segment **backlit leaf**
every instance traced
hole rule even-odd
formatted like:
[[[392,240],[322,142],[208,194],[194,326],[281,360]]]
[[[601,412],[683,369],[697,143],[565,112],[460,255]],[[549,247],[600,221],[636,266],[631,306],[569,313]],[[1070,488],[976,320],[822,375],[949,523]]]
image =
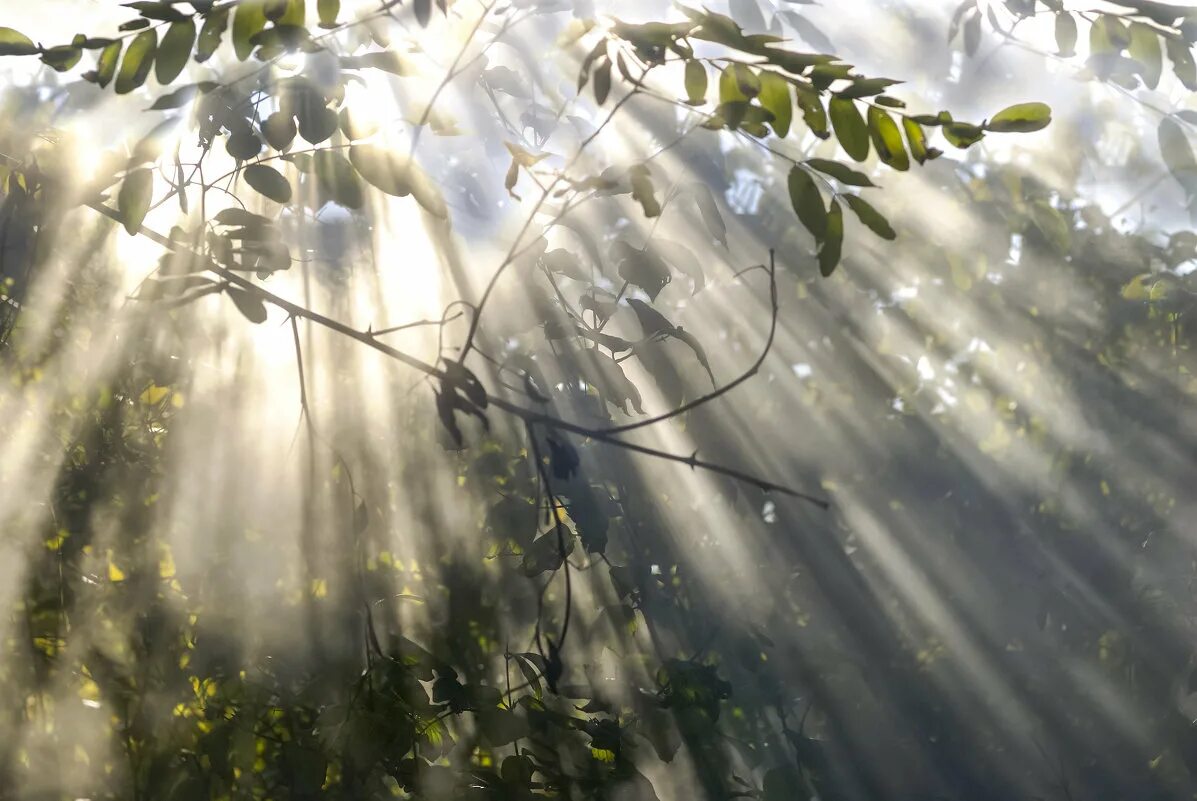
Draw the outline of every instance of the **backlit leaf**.
[[[157,44],[157,32],[151,29],[139,33],[128,46],[116,76],[114,89],[117,94],[127,94],[144,84],[152,65]]]
[[[827,223],[827,212],[818,188],[813,178],[803,167],[796,165],[791,168],[788,178],[788,191],[792,206],[799,219],[816,240],[822,240],[825,234]]]
[[[195,23],[192,19],[188,19],[171,23],[160,43],[155,58],[155,77],[160,84],[167,85],[177,78],[186,64],[196,37]]]
[[[845,152],[856,161],[865,161],[869,152],[869,131],[854,101],[833,96],[828,105],[830,119],[836,136]]]
[[[121,217],[122,223],[129,234],[134,235],[138,232],[148,210],[152,199],[153,176],[151,170],[143,167],[129,172],[122,183],[117,198],[117,207]]]
[[[276,202],[284,204],[291,200],[292,192],[289,182],[279,171],[267,165],[259,164],[254,164],[246,167],[242,174],[248,184],[258,192]]]

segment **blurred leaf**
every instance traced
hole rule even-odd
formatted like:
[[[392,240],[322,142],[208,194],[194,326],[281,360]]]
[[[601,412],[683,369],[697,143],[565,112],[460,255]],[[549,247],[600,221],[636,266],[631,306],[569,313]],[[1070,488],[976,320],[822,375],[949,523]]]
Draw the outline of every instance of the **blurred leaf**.
[[[1138,71],[1148,89],[1156,89],[1162,76],[1163,57],[1158,35],[1155,29],[1141,22],[1131,22],[1129,28],[1130,36],[1129,55],[1139,64]]]
[[[646,217],[650,218],[659,216],[661,212],[661,207],[655,196],[650,171],[646,164],[638,164],[629,169],[628,173],[631,183],[633,197],[642,207]]]
[[[364,202],[361,185],[353,165],[339,153],[327,149],[317,151],[313,157],[314,172],[321,187],[333,201],[346,208],[351,209],[360,209]]]
[[[1163,160],[1175,179],[1189,195],[1197,195],[1197,162],[1187,136],[1181,126],[1172,117],[1164,117],[1158,128],[1158,143]]]
[[[340,0],[318,0],[317,6],[320,28],[330,29],[336,26],[337,20],[340,10]]]
[[[1165,42],[1165,48],[1169,59],[1172,63],[1174,73],[1184,86],[1191,91],[1197,91],[1197,64],[1194,60],[1188,44],[1182,40],[1170,37],[1166,37]]]
[[[708,86],[708,78],[706,69],[702,62],[695,60],[688,60],[685,67],[684,80],[689,104],[697,106],[705,103]]]
[[[137,234],[148,210],[152,199],[153,176],[151,170],[142,168],[131,171],[127,174],[118,193],[117,207],[126,231],[131,235]]]
[[[287,148],[293,141],[297,133],[295,121],[291,115],[280,111],[276,111],[268,116],[262,123],[261,128],[263,135],[270,146],[276,150],[281,151]]]
[[[253,164],[244,168],[243,176],[248,184],[258,192],[276,202],[283,204],[290,202],[292,194],[291,186],[285,177],[278,171],[272,167],[260,164]]]
[[[1061,57],[1070,57],[1075,55],[1075,47],[1078,37],[1078,31],[1075,19],[1070,13],[1062,11],[1056,14],[1054,30],[1058,53]]]
[[[267,311],[261,299],[238,287],[228,286],[226,291],[239,311],[252,323],[259,324],[267,320]]]

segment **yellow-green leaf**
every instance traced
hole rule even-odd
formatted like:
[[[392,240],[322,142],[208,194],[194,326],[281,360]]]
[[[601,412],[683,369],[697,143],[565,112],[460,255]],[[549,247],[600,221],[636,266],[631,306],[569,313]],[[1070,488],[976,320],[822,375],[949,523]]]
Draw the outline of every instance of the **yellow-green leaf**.
[[[686,62],[684,79],[689,105],[697,105],[705,104],[708,85],[708,78],[705,66],[700,61],[691,60]]]
[[[1047,127],[1051,121],[1051,109],[1047,104],[1035,102],[1012,105],[994,115],[985,126],[987,130],[995,132],[1016,132],[1023,133],[1037,131]]]
[[[116,76],[114,89],[117,94],[129,93],[142,85],[147,78],[152,65],[157,45],[157,32],[150,28],[138,34],[128,46]]]
[[[32,55],[38,53],[39,49],[28,37],[16,30],[8,27],[0,27],[0,56],[20,55]]]
[[[244,61],[249,57],[255,47],[251,41],[253,36],[263,30],[266,24],[265,5],[264,0],[244,0],[234,9],[232,32],[234,51],[238,60]]]
[[[889,113],[875,106],[870,106],[868,113],[868,124],[873,143],[882,162],[894,169],[904,171],[909,169],[910,163],[899,128]]]
[[[101,52],[97,62],[96,77],[96,84],[102,88],[106,87],[115,76],[121,50],[122,43],[118,40],[106,46]]]
[[[769,71],[762,71],[759,77],[761,87],[759,97],[759,101],[762,107],[773,114],[772,127],[776,135],[781,138],[786,137],[791,127],[794,101],[790,93],[789,82],[777,74]]]
[[[180,74],[190,55],[196,33],[194,20],[188,19],[172,23],[163,37],[155,57],[155,75],[159,83],[163,85],[169,84]]]
[[[867,158],[869,151],[869,134],[868,129],[854,101],[833,96],[828,105],[830,119],[836,136],[844,150],[850,157],[859,162]]]

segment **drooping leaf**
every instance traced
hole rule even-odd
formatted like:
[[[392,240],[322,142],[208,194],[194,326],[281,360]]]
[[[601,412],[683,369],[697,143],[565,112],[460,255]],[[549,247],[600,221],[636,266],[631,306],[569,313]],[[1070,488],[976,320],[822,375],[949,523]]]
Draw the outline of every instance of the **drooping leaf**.
[[[233,14],[232,33],[234,52],[238,60],[245,61],[254,50],[253,37],[264,29],[267,21],[265,13],[265,0],[244,0],[235,7]]]
[[[881,214],[870,204],[862,198],[855,195],[845,194],[841,196],[862,223],[878,236],[886,240],[895,240],[897,235],[886,218]]]
[[[594,84],[593,88],[596,104],[601,106],[606,102],[612,85],[611,76],[612,63],[610,59],[605,58],[594,72]]]
[[[1194,60],[1188,44],[1182,40],[1167,36],[1165,40],[1165,48],[1169,59],[1172,63],[1174,73],[1184,86],[1191,91],[1197,91],[1197,64]]]
[[[1075,19],[1070,13],[1063,11],[1057,13],[1055,19],[1054,30],[1058,53],[1061,57],[1070,57],[1075,55],[1075,47],[1078,37],[1078,31]]]
[[[333,201],[348,209],[359,209],[363,204],[364,200],[358,174],[351,163],[338,152],[326,149],[317,151],[313,157],[314,172],[321,187]]]
[[[144,168],[132,170],[127,174],[118,193],[117,206],[124,227],[131,236],[137,234],[148,210],[152,199],[153,176],[151,170]]]
[[[164,86],[169,84],[179,75],[186,64],[196,37],[195,23],[190,17],[184,20],[171,23],[163,37],[155,55],[155,76],[158,82]]]
[[[844,224],[842,210],[837,200],[832,199],[827,214],[825,232],[819,251],[818,257],[821,274],[825,277],[830,276],[839,262],[841,256]]]
[[[829,116],[836,136],[842,148],[854,161],[862,162],[869,156],[869,130],[854,101],[834,96],[828,104]]]
[[[985,126],[987,130],[995,132],[1016,132],[1023,133],[1037,131],[1047,127],[1051,121],[1051,109],[1047,104],[1036,102],[1011,105],[993,116]]]
[[[49,48],[41,53],[41,61],[59,72],[65,72],[76,66],[82,55],[82,50],[78,47],[66,45]]]
[[[1197,164],[1192,147],[1182,127],[1170,117],[1165,117],[1160,123],[1157,134],[1159,146],[1163,160],[1173,176],[1189,195],[1197,195]]]
[[[633,247],[625,241],[619,240],[612,248],[612,257],[617,263],[619,276],[629,283],[644,290],[653,300],[672,278],[668,265],[654,252]]]
[[[701,182],[691,182],[682,189],[694,198],[703,222],[710,234],[726,248],[727,244],[726,225],[718,208],[713,194],[708,186]]]
[[[881,161],[891,168],[901,171],[909,170],[910,163],[899,128],[889,113],[876,106],[870,106],[868,112],[868,125],[874,146]]]
[[[646,165],[638,164],[629,169],[628,173],[632,189],[632,197],[641,205],[646,217],[652,218],[660,215],[661,207],[655,196],[654,188],[652,182],[651,173]]]
[[[1129,56],[1137,62],[1137,71],[1148,88],[1155,90],[1162,76],[1163,57],[1158,35],[1155,29],[1144,23],[1135,21],[1129,24],[1130,41],[1129,50]]]
[[[207,60],[219,46],[222,36],[228,26],[229,10],[227,6],[208,13],[200,30],[195,49],[195,60],[201,63]]]
[[[139,33],[127,47],[115,79],[114,91],[118,94],[127,94],[143,85],[152,66],[157,45],[157,32],[151,29]]]
[[[248,184],[258,192],[276,202],[283,204],[290,202],[292,194],[290,183],[279,171],[267,165],[259,164],[254,164],[246,167],[243,171],[243,176]]]
[[[777,137],[783,138],[787,136],[791,126],[794,106],[794,101],[790,93],[790,83],[776,73],[769,71],[762,71],[759,77],[761,86],[759,101],[762,106],[774,116],[771,125]]]
[[[226,151],[236,159],[244,161],[256,156],[261,152],[262,142],[247,124],[230,134],[226,142]]]
[[[926,135],[921,125],[908,117],[903,117],[902,122],[911,156],[921,165],[933,156],[926,144]]]
[[[822,139],[828,139],[831,133],[828,127],[828,117],[819,93],[807,86],[798,86],[796,90],[798,103],[803,113],[804,122],[816,136]]]
[[[97,62],[96,77],[96,82],[99,87],[104,88],[111,82],[116,73],[122,45],[121,41],[116,41],[102,49]]]
[[[794,165],[789,172],[788,181],[788,190],[792,206],[799,219],[816,240],[822,240],[826,232],[827,220],[827,212],[817,185],[809,173],[802,166]]]
[[[336,26],[338,17],[340,10],[340,0],[318,0],[317,5],[317,9],[319,20],[319,24],[321,28],[330,29]]]
[[[708,78],[705,66],[699,60],[690,60],[686,63],[684,75],[684,82],[689,104],[697,106],[705,104],[708,85]]]

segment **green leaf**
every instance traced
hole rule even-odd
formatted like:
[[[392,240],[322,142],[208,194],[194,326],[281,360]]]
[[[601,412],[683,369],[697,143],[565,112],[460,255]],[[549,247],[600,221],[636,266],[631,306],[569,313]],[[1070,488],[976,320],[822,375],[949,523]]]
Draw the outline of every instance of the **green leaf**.
[[[1043,200],[1036,200],[1031,206],[1031,215],[1032,219],[1048,241],[1062,255],[1068,254],[1071,244],[1071,227],[1060,211],[1053,207]]]
[[[0,56],[14,56],[33,55],[39,53],[39,48],[25,35],[14,29],[0,26]]]
[[[126,94],[140,87],[145,82],[152,65],[157,44],[157,32],[151,29],[139,33],[128,46],[116,76],[114,89],[117,94]]]
[[[255,164],[246,167],[243,171],[243,176],[248,184],[254,189],[263,195],[281,204],[290,202],[292,194],[291,186],[285,177],[278,171],[270,166],[259,164]]]
[[[944,137],[957,148],[966,149],[982,139],[984,135],[984,130],[978,126],[970,123],[952,121],[943,125]]]
[[[774,116],[771,124],[775,134],[780,138],[785,138],[788,134],[792,122],[794,101],[790,93],[789,82],[774,72],[762,71],[759,77],[761,86],[759,98],[760,105]]]
[[[228,26],[228,19],[229,13],[228,8],[225,7],[211,12],[206,16],[198,37],[195,55],[195,60],[201,63],[207,60],[219,46],[222,36]]]
[[[67,45],[63,45],[50,48],[42,53],[40,60],[58,72],[66,72],[76,65],[81,58],[82,50],[78,47]]]
[[[1075,47],[1078,37],[1077,25],[1074,17],[1069,12],[1060,12],[1056,14],[1054,32],[1059,56],[1070,57],[1075,55]]]
[[[864,161],[869,155],[869,131],[854,101],[833,96],[828,105],[830,118],[836,136],[844,150],[853,159],[859,162]]]
[[[172,23],[163,37],[155,58],[155,76],[160,84],[168,85],[180,74],[190,55],[196,34],[194,20],[188,19]]]
[[[803,162],[808,166],[832,177],[844,184],[862,187],[871,187],[876,186],[866,175],[839,162],[820,158],[812,158]]]
[[[826,218],[825,235],[821,244],[818,255],[820,271],[824,277],[829,277],[833,272],[841,259],[844,226],[842,210],[837,200],[832,199]]]
[[[267,311],[263,302],[260,298],[238,287],[228,286],[226,291],[239,311],[252,323],[259,324],[267,320]]]
[[[254,48],[251,39],[265,27],[267,20],[264,9],[265,5],[264,0],[243,0],[234,10],[232,32],[234,51],[238,60],[244,61],[250,56]]]
[[[1165,48],[1169,59],[1172,63],[1174,73],[1184,86],[1191,91],[1197,91],[1197,67],[1187,43],[1181,39],[1168,37],[1165,40]]]
[[[926,145],[926,137],[922,127],[916,122],[908,117],[903,117],[902,122],[911,155],[920,165],[925,163],[931,155]]]
[[[708,86],[708,75],[705,67],[700,61],[691,60],[686,62],[684,79],[689,105],[699,106],[705,103]]]
[[[1051,108],[1046,104],[1038,102],[1029,102],[1010,106],[995,114],[984,127],[989,131],[1004,133],[1008,132],[1025,133],[1041,130],[1049,125],[1051,121]]]
[[[340,10],[340,0],[318,0],[317,5],[317,9],[319,20],[319,24],[321,28],[329,29],[335,27]]]
[[[889,113],[875,106],[870,106],[868,112],[868,124],[874,146],[882,162],[894,169],[905,172],[910,166],[910,161],[906,151],[900,130]]]
[[[852,99],[868,97],[882,93],[890,86],[900,83],[900,81],[884,78],[860,78],[854,80],[851,86],[837,93],[837,96],[847,99]]]
[[[825,234],[827,225],[827,214],[821,195],[813,178],[802,166],[794,165],[790,171],[788,178],[788,190],[792,206],[799,219],[816,240],[822,240]]]
[[[869,228],[873,233],[885,240],[895,240],[897,235],[887,219],[881,214],[869,203],[859,196],[846,194],[841,196],[856,215],[862,224]]]
[[[102,88],[106,87],[115,76],[122,45],[120,41],[116,41],[102,49],[97,62],[97,71],[96,83]]]
[[[814,135],[822,139],[829,138],[828,118],[819,93],[808,87],[799,85],[796,89],[798,104],[802,111],[805,123]]]
[[[1158,85],[1162,75],[1163,61],[1162,51],[1156,30],[1147,24],[1140,22],[1132,22],[1129,27],[1130,37],[1130,42],[1128,51],[1131,58],[1137,62],[1137,71],[1148,88],[1155,89]]]
[[[117,196],[117,207],[126,231],[131,235],[136,235],[149,209],[152,197],[153,175],[149,168],[140,168],[129,172],[125,177]]]

